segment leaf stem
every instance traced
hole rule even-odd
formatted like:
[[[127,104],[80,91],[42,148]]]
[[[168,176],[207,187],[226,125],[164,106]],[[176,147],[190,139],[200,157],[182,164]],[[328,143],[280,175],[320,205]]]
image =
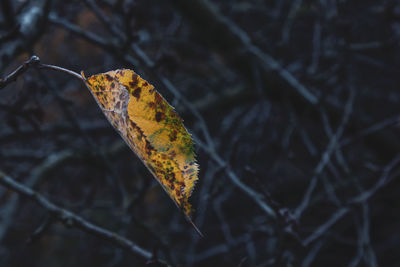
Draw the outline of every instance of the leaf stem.
[[[85,81],[85,78],[80,74],[71,70],[63,68],[58,66],[45,64],[39,63],[38,62],[38,66],[41,68],[54,70],[66,73],[70,75],[74,76],[79,79],[83,81]]]

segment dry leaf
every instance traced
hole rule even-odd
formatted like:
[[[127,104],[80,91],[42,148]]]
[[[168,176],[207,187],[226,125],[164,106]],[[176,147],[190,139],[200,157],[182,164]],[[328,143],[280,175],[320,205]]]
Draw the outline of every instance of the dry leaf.
[[[128,69],[121,69],[91,76],[86,80],[86,84],[107,118],[129,146],[137,155],[178,206],[190,217],[191,206],[188,200],[198,178],[198,166],[195,159],[194,144],[190,135],[185,128],[182,120],[171,105],[155,90],[153,86],[143,79],[133,71]]]

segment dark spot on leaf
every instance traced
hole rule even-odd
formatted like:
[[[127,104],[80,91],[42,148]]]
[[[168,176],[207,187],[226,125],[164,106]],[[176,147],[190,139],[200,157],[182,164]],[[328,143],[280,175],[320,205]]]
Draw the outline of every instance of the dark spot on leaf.
[[[132,81],[136,81],[136,83],[138,79],[138,75],[135,73],[133,73],[132,76]]]
[[[171,111],[171,116],[174,117],[179,118],[179,116],[177,112],[173,109]]]
[[[165,118],[165,114],[161,112],[156,112],[155,118],[157,122],[159,122],[163,119]]]
[[[143,86],[148,86],[148,82],[145,81],[143,84]]]
[[[132,93],[132,94],[137,100],[137,102],[140,98],[141,90],[141,88],[136,88]]]
[[[178,131],[174,130],[169,134],[169,138],[171,142],[174,142],[177,138],[177,132]]]
[[[148,105],[151,109],[155,109],[156,105],[154,102],[149,102]]]
[[[135,123],[136,127],[136,129],[138,133],[138,137],[141,139],[144,135],[143,131],[138,127],[137,126]]]
[[[115,83],[111,83],[111,88],[114,88],[115,87]]]
[[[113,80],[111,76],[108,74],[105,75],[105,76],[108,81],[112,81]]]
[[[162,96],[158,93],[156,93],[155,96],[155,100],[156,104],[160,105],[161,103],[162,105],[163,101]]]
[[[150,157],[151,154],[151,151],[154,150],[154,149],[148,140],[146,140],[145,149],[147,153]]]
[[[177,196],[180,196],[181,195],[181,191],[178,190],[180,189],[176,189],[175,192]]]
[[[119,100],[124,101],[126,101],[128,96],[124,93],[122,91],[119,95]]]

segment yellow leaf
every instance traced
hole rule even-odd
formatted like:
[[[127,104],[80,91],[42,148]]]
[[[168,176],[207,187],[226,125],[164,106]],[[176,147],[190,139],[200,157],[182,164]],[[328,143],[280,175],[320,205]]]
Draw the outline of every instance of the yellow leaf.
[[[86,84],[107,118],[129,146],[137,155],[177,205],[183,210],[186,215],[190,217],[191,209],[189,199],[198,177],[198,166],[195,159],[194,146],[191,136],[184,127],[183,121],[168,102],[155,90],[153,86],[143,79],[133,71],[128,69],[121,69],[91,76],[86,80]]]

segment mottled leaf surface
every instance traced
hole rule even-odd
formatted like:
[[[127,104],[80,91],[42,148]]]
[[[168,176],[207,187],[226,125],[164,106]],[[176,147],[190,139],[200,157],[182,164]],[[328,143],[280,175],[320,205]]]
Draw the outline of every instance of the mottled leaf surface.
[[[110,122],[130,147],[137,155],[179,207],[189,216],[191,212],[191,206],[188,200],[198,178],[198,166],[195,159],[194,146],[191,136],[185,128],[182,120],[171,105],[155,90],[153,86],[143,79],[133,71],[128,69],[121,69],[91,76],[86,79],[86,84],[95,98],[97,102]]]

